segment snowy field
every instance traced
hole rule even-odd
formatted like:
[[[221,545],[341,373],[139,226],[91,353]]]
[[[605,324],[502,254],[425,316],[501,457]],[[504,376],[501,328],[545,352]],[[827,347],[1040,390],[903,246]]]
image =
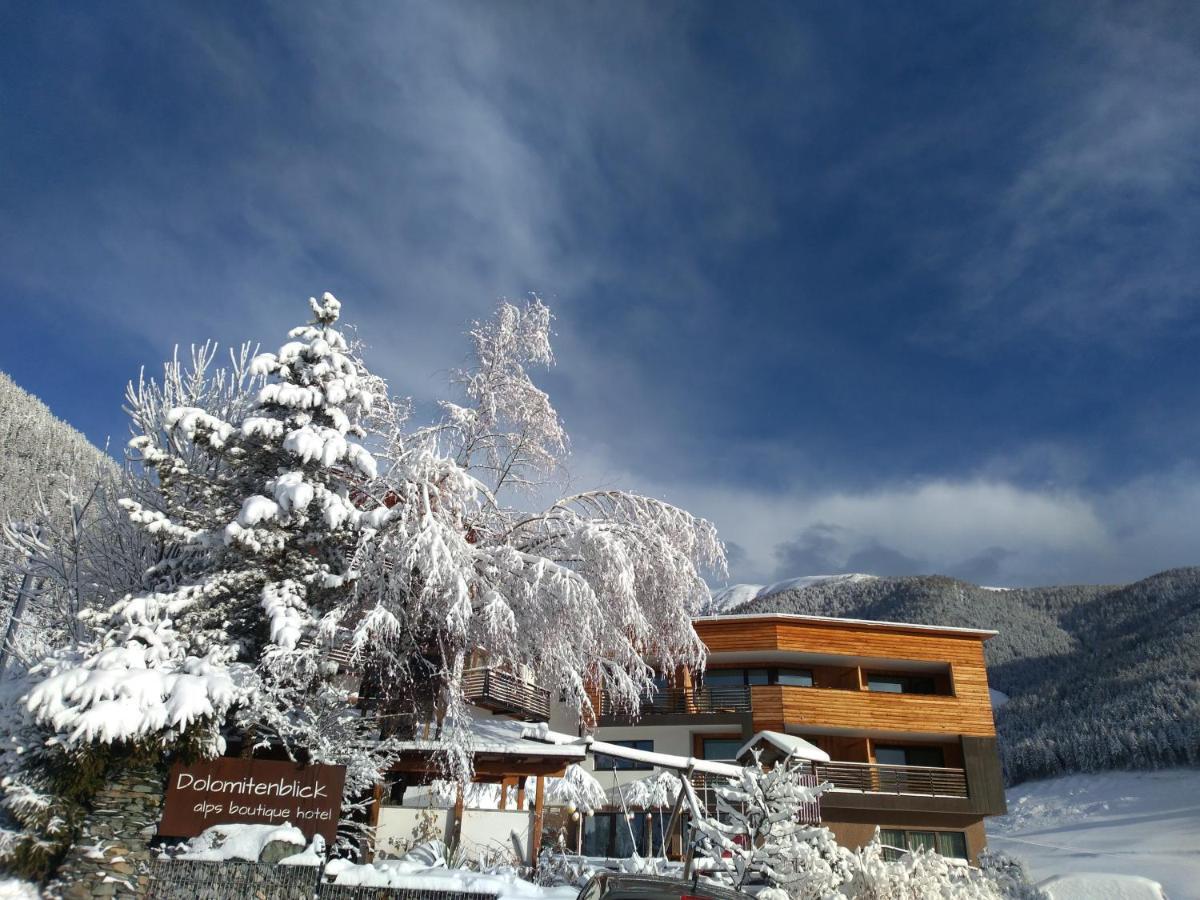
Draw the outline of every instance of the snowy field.
[[[1033,881],[1043,884],[1056,900],[1149,900],[1160,895],[1152,885],[1159,882],[1171,900],[1200,900],[1200,769],[1175,769],[1158,772],[1116,772],[1067,776],[1022,784],[1008,792],[1009,815],[988,822],[989,844],[999,851],[1025,859]],[[1100,879],[1095,874],[1113,874],[1127,877]]]

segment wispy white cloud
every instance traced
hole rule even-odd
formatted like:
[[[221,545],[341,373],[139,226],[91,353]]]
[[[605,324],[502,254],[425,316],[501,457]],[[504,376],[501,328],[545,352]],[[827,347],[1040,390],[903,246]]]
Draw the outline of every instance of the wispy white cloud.
[[[621,484],[662,496],[714,521],[724,539],[736,548],[731,564],[731,581],[763,583],[797,576],[852,571],[883,575],[946,574],[994,585],[1026,585],[1083,582],[1101,583],[1133,580],[1167,568],[1193,564],[1200,555],[1200,471],[1186,467],[1144,476],[1106,488],[1031,486],[985,474],[958,479],[932,478],[901,484],[888,483],[849,490],[798,480],[774,491],[728,482],[651,480],[636,471],[589,453],[573,460],[580,483]]]
[[[1193,247],[1200,236],[1200,218],[1189,198],[1200,188],[1200,26],[1191,5],[1114,4],[1070,20],[1070,28],[1062,28],[1062,50],[1039,59],[1024,120],[1011,123],[1024,155],[978,227],[967,227],[947,252],[936,254],[935,264],[958,270],[963,301],[953,320],[952,335],[970,334],[972,345],[1017,338],[1033,329],[1137,353],[1146,349],[1146,341],[1193,313],[1200,273]],[[974,246],[956,260],[964,241]]]

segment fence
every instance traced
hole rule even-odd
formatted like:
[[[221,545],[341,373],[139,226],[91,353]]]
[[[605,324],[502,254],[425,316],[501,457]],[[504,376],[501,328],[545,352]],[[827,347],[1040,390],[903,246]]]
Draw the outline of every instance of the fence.
[[[310,900],[319,893],[321,868],[316,866],[293,866],[232,861],[213,862],[172,860],[155,860],[150,867],[150,886],[147,896],[153,900],[229,900],[245,898],[268,898],[272,900]]]
[[[371,887],[329,884],[321,882],[322,866],[297,866],[231,861],[210,862],[201,861],[157,860],[151,864],[151,881],[148,896],[154,900],[275,900],[342,900],[499,900],[496,894],[407,888]]]

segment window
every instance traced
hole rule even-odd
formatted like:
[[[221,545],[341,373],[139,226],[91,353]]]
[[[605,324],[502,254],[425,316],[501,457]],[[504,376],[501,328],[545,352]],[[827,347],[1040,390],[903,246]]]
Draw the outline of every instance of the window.
[[[880,829],[880,840],[884,850],[884,858],[893,861],[900,858],[904,853],[920,850],[927,852],[936,852],[947,858],[967,859],[967,851],[965,833],[948,831],[909,831],[898,829]]]
[[[883,848],[883,855],[886,861],[897,861],[907,850],[907,842],[905,832],[901,830],[891,829],[880,829],[880,842]]]
[[[811,670],[790,668],[732,668],[730,669],[708,669],[704,675],[704,686],[712,688],[765,685],[789,685],[810,687],[814,684]]]
[[[879,692],[922,694],[932,694],[937,693],[935,679],[931,676],[918,676],[883,674],[874,674],[868,673],[868,684],[869,690]]]
[[[936,832],[937,852],[941,855],[949,858],[968,859],[965,836],[964,832]]]
[[[652,765],[644,762],[611,756],[597,752],[594,756],[594,770],[598,772],[605,771],[610,771],[615,767],[618,771],[623,770],[649,771],[653,769]],[[614,740],[607,742],[615,745],[648,752],[654,752],[654,740]]]
[[[636,812],[631,820],[627,820],[622,812],[602,812],[580,819],[584,829],[582,845],[583,856],[623,858],[632,856],[635,852],[640,856],[652,856],[661,848],[667,817],[661,811],[648,814]]]
[[[704,684],[708,687],[717,687],[740,686],[745,685],[745,669],[715,669],[704,672]]]
[[[781,669],[777,670],[777,684],[784,685],[808,687],[813,687],[813,674],[811,670],[793,669]]]
[[[701,743],[702,751],[702,758],[706,760],[732,760],[736,758],[737,752],[745,742],[739,738],[703,738]]]
[[[944,767],[944,754],[942,748],[935,746],[893,746],[877,745],[874,749],[876,764],[885,765]]]

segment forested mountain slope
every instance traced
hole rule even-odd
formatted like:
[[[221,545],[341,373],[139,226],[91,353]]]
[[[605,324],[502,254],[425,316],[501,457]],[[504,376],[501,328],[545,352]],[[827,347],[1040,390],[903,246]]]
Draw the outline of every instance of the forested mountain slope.
[[[116,473],[116,464],[82,434],[54,416],[38,398],[19,387],[7,374],[0,372],[0,466],[0,521],[16,520],[22,522],[43,518],[45,514],[67,518],[71,512],[57,495],[73,475],[83,482],[94,481],[99,470]],[[0,541],[0,593],[6,594],[12,590],[14,559]],[[39,494],[47,499],[46,509],[41,508]]]
[[[43,402],[17,385],[7,374],[0,372],[0,445],[5,449],[0,455],[0,513],[6,518],[20,519],[31,515],[36,507],[39,488],[44,490],[53,487],[64,475],[91,475],[99,462],[115,465],[81,433],[55,417]]]
[[[1073,586],[996,590],[941,576],[925,576],[821,581],[760,596],[729,611],[741,613],[788,612],[997,629],[1001,634],[987,643],[990,682],[1011,699],[996,715],[1006,773],[1010,783],[1057,773],[1200,763],[1200,567],[1169,570],[1126,586]]]

